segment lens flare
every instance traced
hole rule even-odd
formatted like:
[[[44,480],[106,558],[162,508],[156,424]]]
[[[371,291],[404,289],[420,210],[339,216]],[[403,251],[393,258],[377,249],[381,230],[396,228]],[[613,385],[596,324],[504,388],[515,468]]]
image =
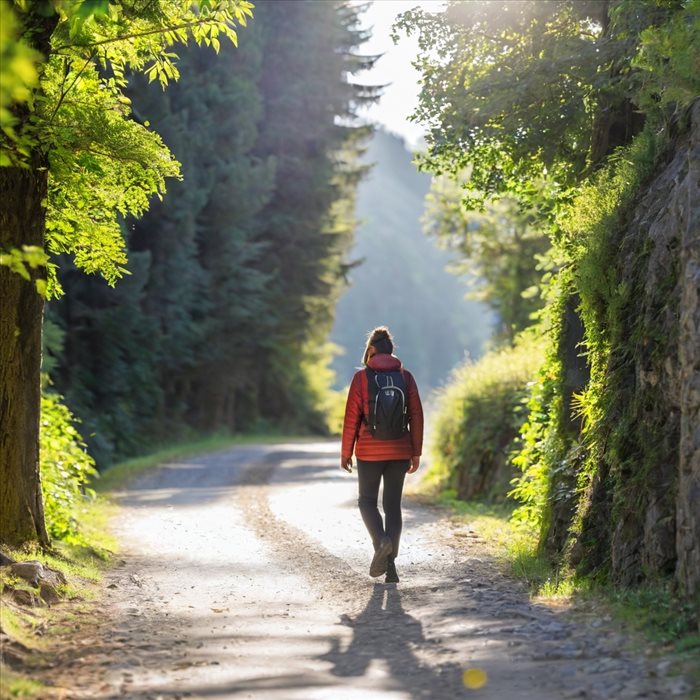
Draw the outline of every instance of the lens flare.
[[[483,687],[486,685],[488,678],[486,673],[484,670],[477,668],[468,668],[463,673],[463,683],[466,688],[475,690]]]

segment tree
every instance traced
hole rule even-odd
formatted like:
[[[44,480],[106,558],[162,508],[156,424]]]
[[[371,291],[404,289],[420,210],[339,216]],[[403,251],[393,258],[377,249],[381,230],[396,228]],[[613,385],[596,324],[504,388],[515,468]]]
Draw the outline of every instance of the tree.
[[[132,77],[128,92],[136,119],[153,124],[182,165],[183,178],[139,220],[126,221],[131,276],[113,293],[98,279],[85,278],[68,268],[59,277],[68,294],[50,305],[50,314],[65,331],[65,351],[52,377],[73,412],[83,420],[92,453],[101,467],[181,431],[246,430],[260,421],[292,429],[321,429],[325,426],[319,409],[328,373],[322,348],[345,265],[343,255],[352,236],[352,202],[355,184],[365,169],[354,162],[367,128],[354,128],[351,118],[357,102],[371,97],[373,90],[348,84],[348,77],[370,61],[353,53],[366,37],[356,29],[358,9],[339,2],[264,2],[257,3],[255,15],[236,49],[223,46],[218,57],[208,47],[191,47],[179,60],[180,81],[164,92],[141,76]]]
[[[576,184],[617,147],[628,142],[642,128],[644,117],[633,109],[628,96],[642,73],[633,64],[643,30],[671,14],[676,3],[594,0],[530,0],[506,3],[489,0],[477,3],[452,2],[445,13],[433,15],[416,9],[403,15],[398,27],[417,33],[422,51],[417,63],[423,74],[423,87],[415,119],[428,125],[427,150],[419,165],[435,173],[466,174],[464,200],[467,208],[478,208],[494,196],[511,195],[527,202],[550,220],[558,206],[570,200]]]
[[[611,0],[607,2],[527,2],[497,3],[454,3],[442,19],[415,12],[404,17],[404,27],[419,32],[423,48],[424,89],[418,115],[433,127],[423,166],[434,171],[468,175],[465,205],[471,209],[508,194],[535,211],[548,226],[560,265],[547,291],[550,303],[544,317],[551,344],[532,394],[518,462],[525,470],[514,492],[524,503],[523,515],[541,526],[542,549],[564,563],[626,585],[675,575],[682,592],[690,599],[700,591],[697,562],[698,528],[692,514],[698,479],[691,465],[696,448],[686,429],[697,409],[668,377],[693,374],[688,362],[698,341],[678,320],[693,316],[692,245],[683,243],[696,183],[686,172],[695,168],[694,150],[688,148],[689,124],[697,130],[697,112],[690,109],[700,92],[700,3],[696,0]],[[692,291],[681,299],[681,283]],[[669,238],[662,243],[655,236],[661,231]]]
[[[263,18],[268,39],[260,82],[266,116],[254,154],[262,158],[275,157],[276,185],[274,196],[258,216],[258,238],[269,244],[264,268],[271,276],[271,308],[275,324],[259,348],[265,369],[260,378],[262,403],[273,408],[272,420],[280,421],[286,415],[306,412],[306,423],[320,428],[324,421],[314,406],[316,399],[300,367],[316,372],[330,358],[324,356],[323,346],[331,328],[334,308],[346,272],[344,257],[352,240],[354,189],[366,169],[355,161],[371,128],[352,126],[358,107],[377,99],[377,89],[351,83],[346,77],[371,66],[376,57],[363,57],[354,51],[368,36],[358,28],[358,8],[342,2],[299,2],[284,0],[260,5],[258,15]]]
[[[488,205],[483,212],[468,212],[460,199],[461,189],[457,182],[445,176],[435,178],[426,199],[424,226],[426,233],[437,238],[441,244],[459,254],[459,260],[452,266],[454,272],[468,274],[474,288],[472,296],[487,303],[498,315],[500,322],[499,338],[512,344],[517,334],[532,323],[534,314],[542,305],[538,288],[542,275],[540,264],[550,245],[548,237],[537,227],[533,214],[523,211],[513,199],[504,199]]]
[[[150,2],[138,10],[129,3],[37,0],[15,6],[14,20],[17,38],[29,55],[44,57],[37,67],[39,84],[12,96],[16,102],[2,115],[4,130],[1,145],[0,191],[3,205],[0,215],[0,294],[7,309],[0,321],[0,378],[3,388],[0,443],[1,518],[0,539],[15,544],[35,538],[46,544],[48,540],[43,522],[38,464],[38,441],[43,295],[60,293],[48,254],[70,253],[83,271],[102,274],[111,284],[124,272],[125,248],[117,217],[145,212],[152,194],[163,194],[165,177],[178,175],[178,166],[157,135],[131,119],[125,90],[127,71],[143,72],[163,85],[178,77],[172,45],[189,39],[219,47],[220,35],[236,41],[235,24],[243,24],[252,13],[247,0]]]

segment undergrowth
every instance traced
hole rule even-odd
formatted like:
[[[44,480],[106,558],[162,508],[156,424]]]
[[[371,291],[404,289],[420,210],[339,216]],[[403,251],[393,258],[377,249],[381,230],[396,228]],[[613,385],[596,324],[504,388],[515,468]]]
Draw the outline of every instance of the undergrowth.
[[[97,474],[94,461],[87,451],[87,447],[78,429],[78,421],[62,401],[62,397],[44,387],[41,398],[40,439],[40,466],[43,500],[47,532],[51,538],[69,542],[82,543],[87,542],[80,528],[78,513],[85,501],[95,495],[87,484],[91,477]]]
[[[454,370],[447,386],[438,394],[434,426],[432,467],[426,476],[426,483],[439,488],[449,487],[456,490],[458,496],[465,499],[480,498],[503,500],[512,476],[511,456],[516,449],[519,430],[526,416],[526,403],[529,383],[533,380],[542,361],[543,339],[533,333],[524,333],[518,339],[514,347],[507,347],[492,351],[476,362],[468,362]]]
[[[571,537],[581,533],[578,564],[581,571],[607,570],[606,542],[610,531],[587,535],[595,520],[611,516],[606,505],[594,502],[595,493],[608,493],[613,499],[621,485],[607,482],[611,461],[633,459],[645,464],[654,453],[657,436],[649,432],[635,436],[640,443],[632,446],[627,436],[632,429],[624,408],[635,401],[626,383],[629,360],[641,342],[628,330],[628,321],[637,311],[629,304],[641,298],[641,291],[630,287],[620,278],[619,239],[643,183],[647,181],[659,161],[664,137],[646,130],[627,147],[617,151],[591,181],[582,185],[570,206],[559,215],[557,249],[562,257],[561,270],[552,277],[545,294],[551,300],[543,317],[549,328],[550,344],[529,400],[529,416],[522,429],[522,448],[514,461],[522,471],[511,494],[522,504],[516,511],[516,518],[541,530],[541,546],[567,560],[573,546]],[[567,393],[566,380],[571,369],[563,359],[566,327],[564,317],[569,304],[583,323],[584,337],[578,349],[591,375],[584,389],[572,396]],[[577,420],[581,431],[572,428],[572,417]],[[602,489],[597,482],[604,482],[610,488]]]

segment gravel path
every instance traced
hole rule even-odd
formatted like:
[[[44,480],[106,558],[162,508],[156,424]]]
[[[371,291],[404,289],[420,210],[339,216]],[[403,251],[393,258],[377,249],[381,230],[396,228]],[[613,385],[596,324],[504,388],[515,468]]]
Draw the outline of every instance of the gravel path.
[[[668,674],[668,661],[629,649],[629,642],[605,619],[532,605],[522,585],[500,574],[485,545],[466,525],[452,522],[443,512],[407,501],[401,554],[397,562],[402,583],[389,586],[368,578],[369,542],[356,507],[356,480],[337,468],[337,443],[322,442],[236,448],[216,454],[170,463],[140,478],[118,497],[123,508],[114,527],[123,545],[123,563],[110,573],[103,609],[97,625],[81,631],[80,649],[63,660],[53,679],[65,689],[62,698],[206,699],[249,698],[269,700],[392,700],[465,698],[502,700],[605,699],[686,697],[688,687],[682,679]],[[464,687],[465,669],[484,670],[489,681],[478,690]]]

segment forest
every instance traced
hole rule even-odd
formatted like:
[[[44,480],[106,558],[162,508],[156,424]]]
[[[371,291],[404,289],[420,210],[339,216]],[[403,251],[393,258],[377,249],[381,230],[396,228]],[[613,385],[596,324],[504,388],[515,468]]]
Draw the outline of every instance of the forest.
[[[25,9],[3,3],[3,64],[10,91],[3,93],[2,244],[2,351],[3,417],[2,463],[3,541],[16,543],[37,537],[46,543],[38,486],[40,460],[45,497],[65,468],[61,450],[71,447],[67,467],[80,482],[92,470],[189,432],[244,431],[266,426],[321,433],[327,430],[323,412],[330,356],[325,347],[333,316],[333,306],[346,271],[345,253],[352,239],[354,188],[364,169],[356,160],[369,127],[351,125],[354,113],[375,91],[346,80],[373,61],[354,52],[364,39],[357,27],[358,10],[341,3],[258,3],[254,21],[250,2],[124,4],[75,2],[44,12],[52,3],[31,3]],[[54,535],[66,524],[48,525]],[[63,435],[60,448],[49,434]]]
[[[700,616],[700,0],[597,0],[449,1],[443,13],[416,9],[403,13],[394,31],[418,38],[422,92],[413,120],[426,127],[426,144],[411,164],[401,143],[360,120],[362,107],[380,98],[381,89],[354,81],[380,57],[364,54],[360,4],[334,0],[30,0],[0,2],[0,548],[82,538],[74,504],[90,496],[94,477],[117,462],[192,435],[277,432],[330,436],[329,416],[359,359],[363,338],[354,331],[383,321],[361,315],[382,270],[398,281],[381,312],[420,308],[429,325],[394,324],[423,386],[438,387],[443,369],[457,364],[436,397],[431,480],[460,499],[514,503],[514,522],[537,532],[538,551],[565,574],[620,587],[665,585]],[[463,283],[438,277],[449,257],[454,275],[471,281],[470,302],[463,302]],[[392,181],[383,164],[393,161],[406,174]],[[380,212],[368,235],[359,226],[370,212]],[[426,253],[431,239],[450,254]]]

